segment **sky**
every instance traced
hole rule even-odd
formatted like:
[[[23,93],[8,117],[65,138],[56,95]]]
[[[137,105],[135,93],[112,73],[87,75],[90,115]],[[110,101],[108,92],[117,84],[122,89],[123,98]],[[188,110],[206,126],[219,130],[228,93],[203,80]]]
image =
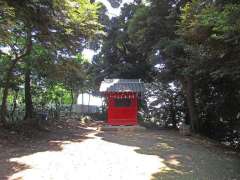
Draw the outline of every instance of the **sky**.
[[[4,53],[9,54],[10,48],[11,47],[2,47],[1,45],[0,50]]]
[[[96,2],[102,2],[106,7],[108,11],[108,15],[110,18],[113,17],[119,16],[121,11],[121,6],[122,8],[125,3],[130,3],[134,1],[132,0],[122,0],[122,2],[119,8],[115,8],[111,7],[110,2],[109,4],[108,0],[96,0]]]
[[[85,58],[90,62],[91,62],[94,55],[95,55],[95,51],[94,51],[90,49],[84,49],[82,53],[84,57]]]

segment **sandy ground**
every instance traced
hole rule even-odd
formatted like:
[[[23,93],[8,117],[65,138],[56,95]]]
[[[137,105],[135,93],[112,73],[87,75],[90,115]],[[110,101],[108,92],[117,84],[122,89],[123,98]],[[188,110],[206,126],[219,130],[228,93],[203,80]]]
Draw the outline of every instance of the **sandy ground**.
[[[41,134],[38,138],[28,138],[14,143],[0,144],[0,179],[19,180],[97,180],[155,180],[159,179],[186,180],[240,180],[240,157],[230,151],[218,147],[210,142],[191,137],[184,137],[173,131],[160,130],[156,131],[150,130],[135,132],[137,131],[117,131],[113,132],[109,131],[101,132],[96,131],[95,127],[84,127],[76,122],[72,123],[68,126],[58,126],[54,131]]]

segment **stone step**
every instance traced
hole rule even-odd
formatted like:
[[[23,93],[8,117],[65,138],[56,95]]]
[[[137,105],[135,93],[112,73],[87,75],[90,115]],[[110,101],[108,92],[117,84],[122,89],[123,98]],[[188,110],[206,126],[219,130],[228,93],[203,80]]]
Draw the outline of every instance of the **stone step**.
[[[103,125],[101,126],[99,126],[97,130],[100,131],[145,131],[146,129],[145,127],[137,125],[129,126],[122,126],[124,125],[119,126]]]

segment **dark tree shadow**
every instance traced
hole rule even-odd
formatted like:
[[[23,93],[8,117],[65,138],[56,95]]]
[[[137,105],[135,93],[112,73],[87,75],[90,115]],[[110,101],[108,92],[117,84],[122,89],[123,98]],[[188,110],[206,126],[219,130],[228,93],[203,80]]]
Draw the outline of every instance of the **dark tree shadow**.
[[[88,129],[79,123],[80,122],[74,121],[76,122],[63,122],[55,124],[49,132],[45,132],[33,130],[25,134],[19,134],[12,131],[7,131],[1,128],[0,139],[0,179],[3,180],[8,179],[12,175],[16,173],[27,169],[31,169],[31,167],[25,164],[10,161],[11,158],[15,158],[33,154],[38,152],[53,151],[60,151],[63,149],[63,145],[70,143],[77,142],[81,142],[89,138],[86,136],[94,130]]]
[[[164,167],[159,169],[159,171],[152,174],[152,179],[155,180],[169,180],[167,179],[176,180],[209,180],[214,180],[216,179],[221,180],[236,179],[240,179],[240,159],[235,155],[226,154],[221,148],[217,147],[210,143],[197,139],[198,138],[180,136],[177,131],[167,130],[147,130],[143,132],[109,131],[99,133],[97,136],[102,137],[106,141],[123,145],[138,147],[135,151],[138,153],[148,155],[153,155],[157,156],[161,159],[163,159]]]

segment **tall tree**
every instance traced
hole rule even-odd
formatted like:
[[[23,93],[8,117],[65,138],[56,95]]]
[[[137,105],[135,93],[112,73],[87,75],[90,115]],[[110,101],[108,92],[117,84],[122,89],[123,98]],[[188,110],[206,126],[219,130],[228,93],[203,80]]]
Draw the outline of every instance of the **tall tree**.
[[[32,45],[37,43],[42,45],[43,47],[51,49],[52,60],[56,63],[62,58],[58,57],[69,57],[75,55],[81,51],[87,39],[92,37],[100,32],[101,28],[100,24],[98,22],[98,10],[99,6],[95,3],[91,4],[88,0],[64,1],[19,1],[17,2],[11,0],[1,1],[2,7],[1,5],[2,21],[3,23],[7,22],[5,26],[1,26],[0,32],[4,33],[6,29],[9,38],[1,38],[1,47],[9,48],[9,52],[4,54],[1,50],[1,55],[7,56],[11,59],[4,79],[5,85],[3,93],[1,113],[1,119],[4,125],[6,124],[7,106],[7,100],[9,85],[13,76],[12,71],[20,61],[24,61],[25,57],[29,56],[32,51]],[[26,100],[27,104],[31,104],[31,98],[29,88],[29,73],[26,72]],[[29,109],[31,106],[26,105]]]

